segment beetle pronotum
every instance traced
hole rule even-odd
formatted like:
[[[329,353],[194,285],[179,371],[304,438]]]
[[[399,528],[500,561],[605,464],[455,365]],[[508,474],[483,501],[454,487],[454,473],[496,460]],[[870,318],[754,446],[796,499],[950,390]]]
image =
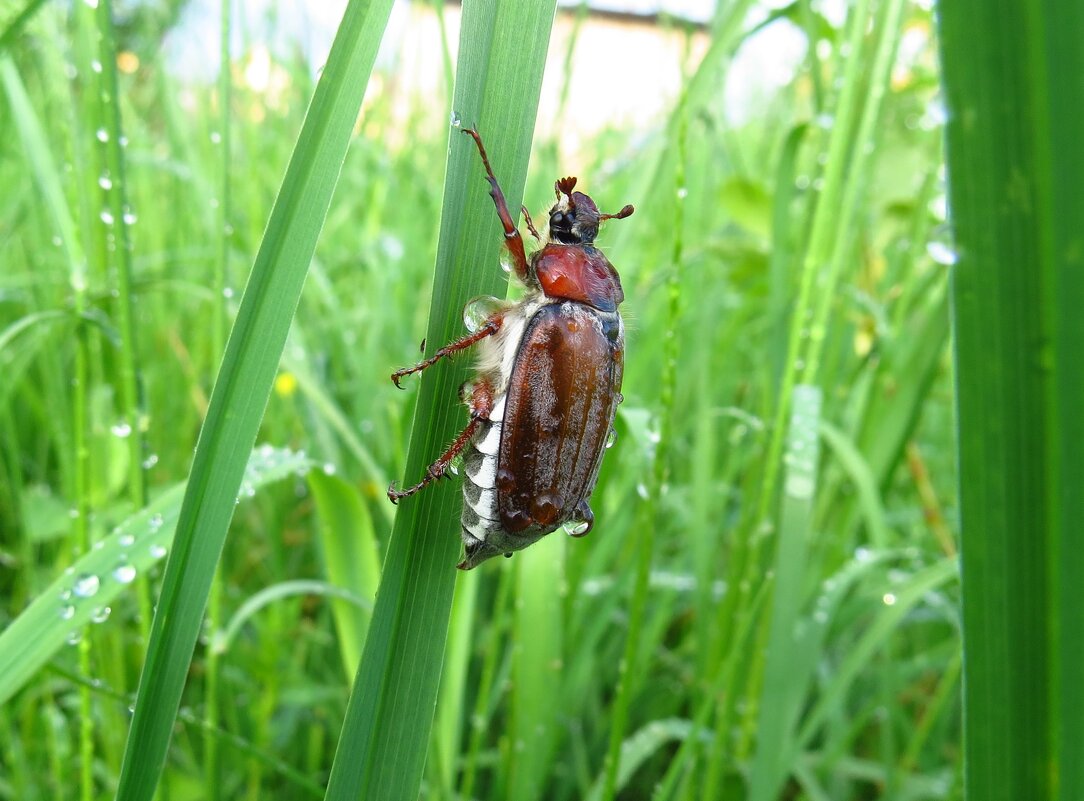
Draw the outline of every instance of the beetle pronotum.
[[[589,503],[621,396],[625,328],[617,308],[624,298],[618,273],[594,243],[601,220],[627,218],[635,210],[628,204],[615,214],[601,214],[591,197],[574,190],[577,178],[567,177],[555,182],[556,199],[545,231],[540,235],[524,207],[526,225],[540,245],[529,257],[476,129],[463,129],[477,145],[517,278],[527,287],[520,302],[492,302],[493,310],[466,336],[439,349],[431,357],[391,375],[394,383],[472,345],[479,345],[477,373],[460,391],[469,412],[469,423],[417,484],[401,490],[389,486],[388,497],[394,502],[411,495],[447,473],[452,462],[464,451],[462,534],[466,555],[457,567],[467,570],[494,556],[521,550],[564,524],[572,536],[583,536],[592,528],[594,518]]]

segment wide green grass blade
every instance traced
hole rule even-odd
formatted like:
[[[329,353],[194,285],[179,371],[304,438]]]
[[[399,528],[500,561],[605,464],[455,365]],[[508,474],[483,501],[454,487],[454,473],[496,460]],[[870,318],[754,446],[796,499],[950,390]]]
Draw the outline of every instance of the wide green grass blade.
[[[223,360],[200,437],[152,629],[120,777],[118,799],[147,799],[153,795],[162,768],[210,587],[233,512],[247,455],[256,437],[307,270],[338,176],[392,1],[364,2],[357,0],[349,4],[312,101],[255,262]]]
[[[460,547],[459,524],[460,503],[454,482],[441,482],[400,504],[384,567],[382,583],[331,774],[328,799],[415,799],[418,793],[433,717]],[[555,8],[555,0],[501,1],[464,4],[452,119],[480,130],[511,209],[519,209],[530,150],[546,51]],[[426,339],[428,354],[462,333],[461,310],[465,302],[477,294],[503,294],[504,277],[497,259],[502,236],[474,144],[453,125],[450,140],[433,297]],[[406,480],[414,483],[466,420],[455,391],[468,374],[465,359],[455,364],[442,363],[423,374],[406,469]]]
[[[1084,567],[1080,554],[1084,475],[1084,376],[1079,363],[1084,334],[1082,254],[1084,250],[1084,150],[1084,82],[1084,5],[1035,1],[993,5],[977,0],[965,0],[940,6],[942,56],[948,113],[949,186],[957,249],[954,285],[964,615],[965,763],[969,799],[1078,799],[1084,797],[1084,715],[1080,666],[1084,659],[1084,617],[1080,614]]]
[[[308,478],[320,523],[319,527],[324,566],[329,582],[368,604],[363,606],[343,600],[334,601],[332,606],[346,680],[351,678],[360,658],[371,616],[372,606],[379,583],[380,568],[373,523],[367,506],[356,489],[340,477],[313,470]]]

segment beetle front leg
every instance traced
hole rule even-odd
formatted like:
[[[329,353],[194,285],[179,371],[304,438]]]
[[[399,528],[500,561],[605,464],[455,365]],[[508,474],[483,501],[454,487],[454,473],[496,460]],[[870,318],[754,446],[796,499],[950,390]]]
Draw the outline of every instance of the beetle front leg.
[[[402,389],[400,380],[408,375],[422,371],[433,365],[442,358],[452,355],[473,345],[485,338],[498,332],[503,322],[503,314],[499,313],[491,316],[473,333],[440,348],[433,356],[418,363],[412,367],[399,369],[391,375],[391,379],[397,388]]]
[[[487,179],[491,187],[490,194],[495,204],[498,215],[503,227],[505,236],[505,243],[509,250],[517,276],[522,282],[527,283],[528,275],[528,266],[523,241],[517,226],[511,215],[505,198],[493,171],[479,133],[474,129],[463,129],[463,133],[470,135],[475,141],[487,174]]]
[[[394,483],[388,487],[388,497],[396,505],[400,499],[415,494],[434,481],[446,475],[449,465],[469,444],[483,422],[488,421],[493,407],[493,394],[492,387],[487,379],[481,379],[472,386],[469,398],[470,419],[467,425],[453,441],[449,447],[437,460],[427,467],[425,477],[415,485],[402,490],[397,490]]]

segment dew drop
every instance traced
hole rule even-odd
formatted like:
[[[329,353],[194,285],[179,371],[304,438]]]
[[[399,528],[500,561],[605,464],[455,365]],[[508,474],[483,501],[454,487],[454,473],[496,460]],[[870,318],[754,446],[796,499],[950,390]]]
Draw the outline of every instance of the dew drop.
[[[59,617],[63,620],[69,620],[73,618],[75,613],[75,607],[70,604],[66,604],[60,607]]]
[[[100,61],[96,59],[91,61],[90,66],[92,71],[97,74],[102,74],[102,65]]]
[[[462,122],[459,113],[453,110],[450,116],[450,123],[451,127],[456,128],[461,127]]]
[[[233,298],[234,294],[234,290],[229,287],[225,287],[222,291],[223,297],[227,299]]]
[[[498,299],[491,296],[479,296],[469,301],[465,306],[463,312],[464,325],[470,333],[476,333],[491,315],[503,308],[503,303]]]
[[[100,588],[100,581],[97,575],[91,574],[82,574],[77,579],[72,587],[72,591],[75,596],[79,598],[89,598],[94,596]]]
[[[112,572],[112,576],[118,583],[126,585],[131,583],[136,577],[137,573],[135,566],[127,563],[121,563],[116,566]]]
[[[682,186],[677,189],[676,195],[679,200],[684,200],[688,195],[688,190],[686,186]]]
[[[135,538],[134,534],[128,532],[121,535],[118,539],[118,544],[122,547],[129,547],[135,542]]]
[[[118,438],[126,438],[130,436],[132,432],[132,426],[126,421],[121,421],[111,427],[111,433]]]
[[[76,645],[80,643],[82,639],[82,631],[72,631],[66,639],[67,645]]]
[[[944,224],[936,227],[931,233],[931,237],[926,247],[927,253],[936,263],[948,266],[956,264],[959,259],[959,255],[955,247],[951,226]]]
[[[587,521],[583,520],[570,520],[564,524],[564,528],[568,535],[574,537],[578,537],[584,535],[589,529],[591,524]]]
[[[167,548],[161,544],[155,543],[150,546],[149,551],[149,555],[156,560],[160,559],[166,556],[167,552]]]
[[[222,139],[221,134],[217,131],[212,131],[209,136],[211,142],[216,145],[221,143]]]
[[[109,209],[103,209],[100,213],[99,217],[102,223],[109,226],[113,225],[115,221],[114,217],[112,213]]]
[[[111,612],[111,608],[108,606],[103,606],[94,610],[90,618],[92,623],[102,623],[107,620]]]
[[[159,459],[158,455],[152,453],[143,460],[141,464],[144,469],[150,469],[157,465]]]
[[[106,191],[112,189],[113,184],[111,178],[107,175],[104,174],[98,178],[98,184],[100,188]]]
[[[100,142],[105,143],[109,141],[109,134],[107,130],[103,127],[96,130],[96,139]]]
[[[510,251],[506,248],[502,247],[499,256],[499,263],[502,270],[506,273],[512,273],[514,266],[513,260]]]
[[[124,224],[130,226],[135,224],[138,219],[136,214],[129,209],[125,209],[122,215],[122,220]]]
[[[609,432],[608,432],[605,444],[606,449],[612,448],[616,440],[617,434],[615,428],[610,428]]]
[[[163,517],[161,513],[156,513],[149,518],[148,523],[149,530],[153,533],[158,531],[163,526]]]
[[[335,475],[337,471],[336,465],[330,462],[328,462],[323,465],[322,469],[325,475]]]

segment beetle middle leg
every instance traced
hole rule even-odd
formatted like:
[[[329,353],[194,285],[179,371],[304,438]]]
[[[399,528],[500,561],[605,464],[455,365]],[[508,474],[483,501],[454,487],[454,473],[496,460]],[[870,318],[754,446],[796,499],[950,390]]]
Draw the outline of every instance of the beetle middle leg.
[[[503,226],[505,237],[505,243],[512,257],[516,274],[519,279],[526,283],[528,275],[528,265],[523,241],[517,226],[510,212],[505,198],[493,171],[479,133],[474,129],[463,129],[463,133],[471,136],[475,141],[487,174],[487,180],[491,186],[490,194],[495,204],[498,216]]]
[[[453,441],[446,451],[435,461],[427,467],[425,476],[416,485],[398,491],[394,483],[388,487],[388,497],[394,503],[405,497],[415,494],[434,481],[446,475],[450,464],[469,444],[483,422],[488,421],[493,407],[493,387],[487,379],[481,377],[471,388],[468,403],[470,419],[467,425]]]
[[[473,333],[452,342],[442,347],[431,357],[422,361],[411,367],[398,370],[391,375],[391,379],[397,388],[403,389],[400,383],[401,379],[411,374],[423,371],[434,364],[442,358],[452,355],[473,345],[485,338],[498,332],[503,322],[503,314],[498,313],[491,316]]]

